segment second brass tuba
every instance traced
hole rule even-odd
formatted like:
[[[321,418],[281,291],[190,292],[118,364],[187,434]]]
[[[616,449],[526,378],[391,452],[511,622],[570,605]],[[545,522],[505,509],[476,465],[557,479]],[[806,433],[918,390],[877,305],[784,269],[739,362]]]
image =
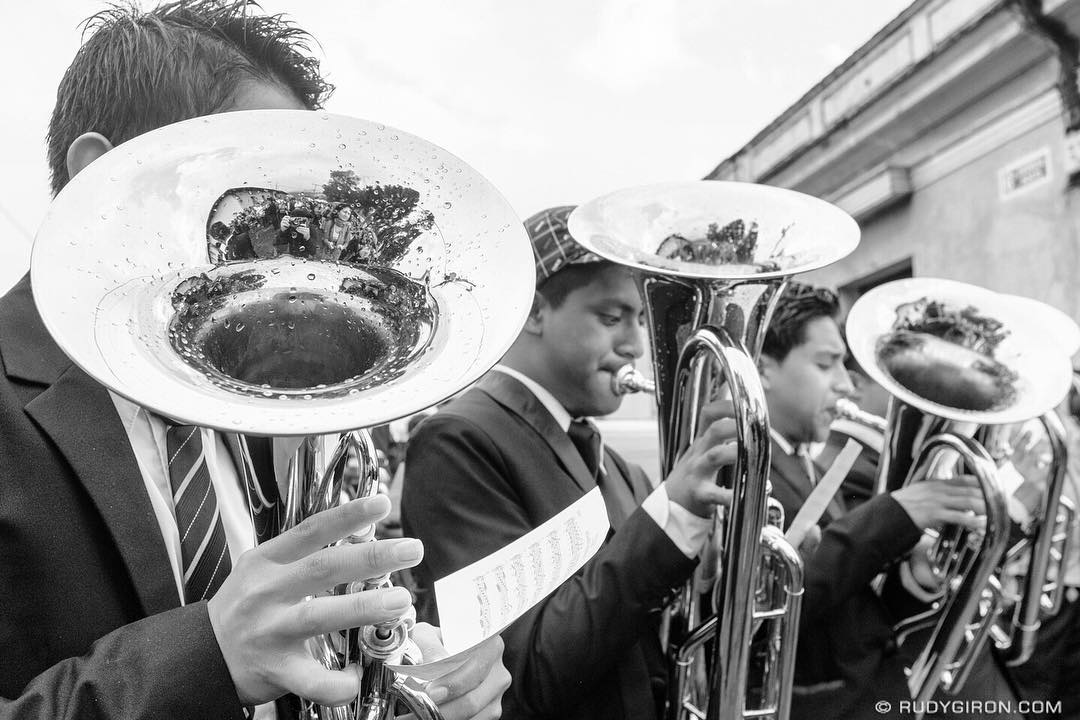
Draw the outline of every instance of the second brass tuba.
[[[859,229],[850,217],[829,203],[789,190],[745,183],[704,181],[635,187],[608,194],[578,207],[568,221],[573,238],[603,258],[632,267],[637,274],[651,339],[660,429],[661,476],[666,476],[697,435],[700,407],[721,392],[729,393],[736,410],[738,457],[729,481],[734,505],[714,526],[714,562],[702,561],[708,587],[687,583],[669,611],[666,634],[670,674],[666,717],[670,720],[701,718],[788,717],[802,585],[802,564],[797,552],[783,537],[782,507],[769,499],[770,442],[767,407],[755,364],[772,311],[787,276],[825,266],[850,253],[858,243]],[[750,645],[759,631],[769,639],[764,677],[750,677]],[[645,389],[632,375],[615,387]],[[712,598],[708,608],[698,598],[703,591]]]

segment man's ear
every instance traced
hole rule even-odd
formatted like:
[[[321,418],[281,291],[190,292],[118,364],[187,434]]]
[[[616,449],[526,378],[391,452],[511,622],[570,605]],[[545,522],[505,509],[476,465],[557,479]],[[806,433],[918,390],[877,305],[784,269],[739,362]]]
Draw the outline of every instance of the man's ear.
[[[69,146],[66,156],[66,163],[69,179],[74,177],[92,162],[113,148],[112,143],[105,137],[99,133],[89,132],[78,136]]]
[[[771,386],[771,382],[774,374],[779,369],[779,365],[775,359],[763,353],[759,355],[757,365],[763,390],[769,390]]]
[[[543,323],[547,310],[550,306],[547,300],[541,293],[534,291],[534,299],[527,319],[522,332],[538,336],[542,335]]]

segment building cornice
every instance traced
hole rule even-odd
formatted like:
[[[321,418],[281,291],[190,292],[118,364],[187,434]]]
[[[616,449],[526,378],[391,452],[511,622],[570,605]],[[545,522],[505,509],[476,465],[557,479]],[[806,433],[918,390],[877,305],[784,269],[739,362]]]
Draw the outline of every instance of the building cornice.
[[[914,3],[737,152],[719,165],[706,178],[762,181],[781,172],[808,152],[864,118],[874,106],[878,106],[914,76],[921,73],[919,89],[904,99],[907,105],[929,95],[950,79],[969,69],[986,55],[998,51],[1026,31],[1020,15],[1006,10],[1013,0],[928,0]],[[971,36],[975,36],[972,50],[965,52],[955,49]],[[854,142],[845,138],[844,145]]]

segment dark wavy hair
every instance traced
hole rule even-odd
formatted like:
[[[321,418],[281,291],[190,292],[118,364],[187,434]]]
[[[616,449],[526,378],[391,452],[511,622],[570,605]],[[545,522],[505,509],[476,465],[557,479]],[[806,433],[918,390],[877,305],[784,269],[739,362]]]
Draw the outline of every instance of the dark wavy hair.
[[[804,342],[806,327],[811,321],[821,317],[828,317],[838,321],[840,309],[839,299],[835,293],[830,290],[796,282],[790,282],[777,302],[773,316],[767,329],[761,352],[779,362],[783,361],[791,350]]]
[[[273,82],[292,92],[308,109],[320,109],[334,88],[321,75],[319,61],[310,55],[312,38],[281,15],[265,15],[254,0],[179,0],[143,12],[136,4],[115,5],[88,18],[83,24],[84,41],[60,82],[47,136],[47,148],[53,193],[58,193],[69,180],[65,158],[70,144],[84,132],[98,132],[116,145],[148,131],[175,122],[217,112],[228,106],[245,81]]]

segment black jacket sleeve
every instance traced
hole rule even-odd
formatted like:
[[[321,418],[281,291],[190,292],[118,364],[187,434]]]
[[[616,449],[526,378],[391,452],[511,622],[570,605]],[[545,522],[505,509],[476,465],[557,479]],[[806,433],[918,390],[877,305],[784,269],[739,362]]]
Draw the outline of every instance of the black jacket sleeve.
[[[85,656],[61,661],[33,678],[16,699],[0,699],[0,720],[54,719],[61,718],[134,720],[206,718],[244,718],[243,711],[209,621],[205,601],[152,616],[122,627],[100,638]]]
[[[823,528],[820,545],[805,564],[805,590],[802,613],[802,623],[819,622],[848,598],[865,590],[873,579],[903,557],[917,542],[921,533],[900,505],[890,495],[879,495]]]

